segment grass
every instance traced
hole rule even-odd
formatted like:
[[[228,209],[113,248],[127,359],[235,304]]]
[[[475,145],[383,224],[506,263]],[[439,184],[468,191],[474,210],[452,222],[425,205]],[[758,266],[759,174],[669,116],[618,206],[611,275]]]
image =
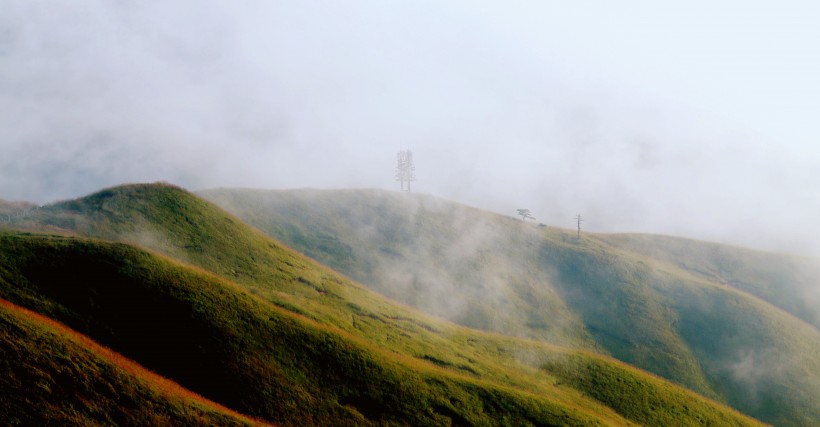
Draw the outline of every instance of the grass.
[[[389,297],[466,326],[573,346],[592,349],[596,346],[581,320],[548,284],[549,280],[525,255],[528,251],[537,250],[538,240],[520,231],[521,221],[505,224],[511,228],[500,234],[497,219],[479,210],[426,197],[408,198],[400,194],[351,191],[296,191],[278,192],[227,190],[203,193],[204,197],[214,201],[249,223],[313,258]]]
[[[335,328],[318,323],[267,304],[222,279],[123,245],[59,238],[4,236],[2,244],[7,259],[14,252],[16,261],[5,274],[19,285],[3,287],[3,296],[63,322],[161,374],[210,399],[241,412],[286,425],[366,425],[380,423],[411,425],[445,425],[453,419],[469,420],[469,424],[491,424],[498,416],[517,423],[592,425],[597,424],[595,412],[495,383],[474,379],[413,358],[401,357]],[[593,401],[585,404],[599,410]]]
[[[725,416],[718,410],[703,414],[700,409],[693,411],[690,401],[690,397],[686,391],[670,387],[658,378],[647,378],[633,368],[613,363],[606,363],[599,359],[584,357],[578,353],[563,358],[545,363],[543,368],[567,383],[613,408],[628,419],[647,425],[741,425],[742,421]],[[643,403],[636,405],[635,401]]]
[[[543,365],[572,353],[591,363],[621,366],[618,362],[592,354],[559,348],[544,343],[471,330],[423,314],[382,297],[289,250],[180,189],[167,186],[137,186],[107,190],[111,193],[44,209],[24,227],[74,227],[68,231],[124,240],[135,238],[130,223],[145,224],[155,236],[143,242],[166,254],[147,252],[126,244],[59,236],[0,234],[0,287],[4,298],[60,321],[183,386],[232,409],[284,425],[505,425],[625,425],[650,422],[574,387]],[[693,411],[679,420],[683,424],[696,424],[701,418],[717,425],[730,421],[752,426],[755,422],[721,405],[634,369],[635,377],[661,396],[672,390],[679,391]],[[647,413],[646,403],[625,395],[622,406],[643,408],[635,413]],[[107,213],[106,206],[128,200],[117,209]],[[658,411],[668,411],[663,401],[653,403]],[[220,240],[196,233],[220,235]]]
[[[131,425],[150,426],[183,425],[262,425],[260,421],[250,419],[193,393],[177,384],[146,370],[137,364],[52,320],[4,300],[0,300],[0,347],[4,356],[0,364],[4,373],[0,380],[3,397],[0,407],[0,416],[7,425]]]
[[[551,227],[541,227],[429,197],[370,190],[296,191],[212,190],[200,194],[277,239],[396,300],[466,326],[605,353],[735,407],[764,420],[782,425],[820,424],[820,352],[820,333],[817,328],[818,299],[811,293],[820,277],[817,261],[668,237],[585,234],[578,240],[574,232]]]
[[[820,260],[792,255],[766,252],[713,243],[670,237],[629,234],[600,236],[609,245],[643,256],[648,256],[681,269],[702,279],[739,289],[758,297],[820,329],[820,294],[816,290],[817,279],[820,275]]]

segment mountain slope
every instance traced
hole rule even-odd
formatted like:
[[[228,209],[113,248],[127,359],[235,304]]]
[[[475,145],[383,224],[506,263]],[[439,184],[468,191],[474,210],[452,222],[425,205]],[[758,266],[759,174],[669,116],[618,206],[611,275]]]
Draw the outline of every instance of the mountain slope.
[[[699,396],[617,362],[589,353],[562,349],[535,342],[482,333],[433,319],[391,302],[282,247],[187,192],[169,185],[116,187],[79,200],[48,207],[15,226],[88,233],[115,240],[146,236],[130,224],[139,224],[151,233],[143,243],[197,265],[198,269],[125,245],[60,237],[7,235],[0,244],[0,280],[5,298],[58,319],[201,394],[237,410],[287,424],[316,424],[329,419],[337,423],[359,424],[391,422],[416,425],[505,423],[534,424],[604,424],[697,425],[704,419],[714,424],[743,425],[753,422]],[[624,382],[639,385],[646,392],[610,400]]]
[[[703,279],[739,289],[762,299],[820,329],[820,260],[790,255],[771,253],[712,243],[703,242],[681,238],[630,234],[604,235],[599,237],[612,246],[673,265]]]
[[[709,273],[719,261],[709,256],[709,245],[691,241],[686,248],[675,239],[658,238],[641,250],[624,242],[624,237],[586,234],[578,240],[573,232],[533,225],[425,196],[363,190],[319,191],[212,190],[200,194],[276,238],[395,299],[468,326],[605,351],[615,357],[719,399],[761,419],[784,425],[820,424],[820,334],[811,321],[819,306],[790,292],[820,282],[809,268],[793,276],[801,279],[785,286],[760,274],[761,267],[780,272],[789,271],[789,257],[757,255],[720,246],[720,250],[744,262],[724,263],[720,281]]]
[[[562,425],[628,424],[627,419],[653,425],[675,422],[694,425],[700,419],[731,426],[753,423],[700,397],[628,367],[591,354],[567,352],[536,343],[483,335],[458,328],[450,333],[431,332],[447,325],[415,319],[429,334],[417,334],[416,341],[431,341],[431,335],[464,342],[457,351],[471,355],[459,366],[453,365],[458,356],[447,349],[431,350],[425,359],[406,358],[333,328],[324,326],[265,303],[219,278],[124,245],[57,237],[0,234],[2,296],[59,320],[197,392],[228,407],[286,425],[366,425],[391,421],[402,425],[493,424],[505,419],[513,424]],[[574,381],[575,375],[566,372],[592,366],[616,378],[600,377],[591,388],[580,379],[578,389],[610,395],[623,379],[646,389],[640,400],[620,399],[611,408],[566,386],[555,387],[554,370],[566,381]],[[530,368],[509,357],[485,355],[489,349],[525,354],[535,364]],[[492,368],[509,379],[505,385],[486,372]]]
[[[262,423],[247,418],[195,395],[179,386],[153,374],[105,348],[55,322],[6,301],[0,299],[0,354],[5,355],[0,361],[0,388],[3,398],[0,404],[0,418],[10,425],[134,425],[153,426],[176,425],[257,425]]]
[[[548,279],[523,253],[537,249],[538,240],[516,228],[520,224],[513,222],[509,233],[499,233],[497,219],[479,210],[426,197],[407,199],[403,195],[384,192],[372,193],[353,190],[264,192],[228,190],[224,192],[203,192],[204,196],[253,225],[321,262],[390,297],[471,327],[534,338],[585,348],[596,348],[581,320],[566,305],[553,288],[543,285]]]
[[[391,420],[413,425],[435,425],[443,422],[443,415],[424,412],[423,407],[442,407],[440,411],[453,411],[446,395],[472,395],[458,390],[460,379],[418,370],[413,374],[398,363],[379,356],[380,351],[358,341],[268,306],[213,276],[194,271],[126,246],[66,239],[8,236],[1,242],[7,259],[13,251],[16,261],[6,263],[5,276],[17,284],[3,288],[4,296],[69,324],[130,357],[212,399],[266,419],[290,424],[343,425],[369,424],[361,416],[384,421]],[[519,406],[524,415],[552,425],[563,416],[581,425],[590,423],[593,418],[567,412],[547,401],[540,401],[541,416],[516,395],[491,386],[485,391],[495,393],[495,398]],[[431,403],[431,388],[438,388],[436,401]],[[493,416],[474,412],[468,417]]]

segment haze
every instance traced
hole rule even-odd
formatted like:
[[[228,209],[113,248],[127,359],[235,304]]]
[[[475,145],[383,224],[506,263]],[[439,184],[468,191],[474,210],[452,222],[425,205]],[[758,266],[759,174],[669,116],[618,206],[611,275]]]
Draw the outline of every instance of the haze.
[[[396,152],[411,148],[416,162],[416,190],[514,216],[517,208],[529,208],[540,223],[570,228],[577,213],[583,214],[588,230],[616,232],[637,231],[679,235],[820,256],[820,189],[820,49],[820,6],[813,2],[689,2],[674,6],[648,2],[451,2],[317,1],[231,3],[212,1],[140,2],[0,0],[0,198],[42,203],[75,197],[122,182],[169,181],[186,187],[327,188],[366,187],[393,189]]]

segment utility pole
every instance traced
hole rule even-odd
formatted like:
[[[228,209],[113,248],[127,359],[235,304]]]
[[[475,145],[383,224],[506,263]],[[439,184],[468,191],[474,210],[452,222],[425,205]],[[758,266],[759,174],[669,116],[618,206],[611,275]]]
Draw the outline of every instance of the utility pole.
[[[581,226],[581,222],[582,224],[583,220],[580,214],[577,214],[575,218],[577,222],[577,238],[580,239]]]
[[[404,185],[405,177],[404,170],[405,172],[406,158],[405,151],[402,150],[398,153],[397,158],[396,176],[395,177],[396,181],[400,181],[401,185],[401,191],[404,191]]]

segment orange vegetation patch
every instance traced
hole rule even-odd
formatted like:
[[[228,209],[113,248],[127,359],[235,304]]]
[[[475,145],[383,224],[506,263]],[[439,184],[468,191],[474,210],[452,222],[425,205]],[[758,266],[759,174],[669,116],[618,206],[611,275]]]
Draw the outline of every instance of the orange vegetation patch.
[[[70,340],[128,373],[142,380],[167,397],[192,401],[206,408],[232,416],[253,425],[266,426],[273,426],[273,424],[244,415],[213,401],[185,388],[179,384],[147,369],[130,359],[96,342],[90,338],[70,328],[55,320],[1,298],[0,299],[0,307],[29,318],[46,325]]]

